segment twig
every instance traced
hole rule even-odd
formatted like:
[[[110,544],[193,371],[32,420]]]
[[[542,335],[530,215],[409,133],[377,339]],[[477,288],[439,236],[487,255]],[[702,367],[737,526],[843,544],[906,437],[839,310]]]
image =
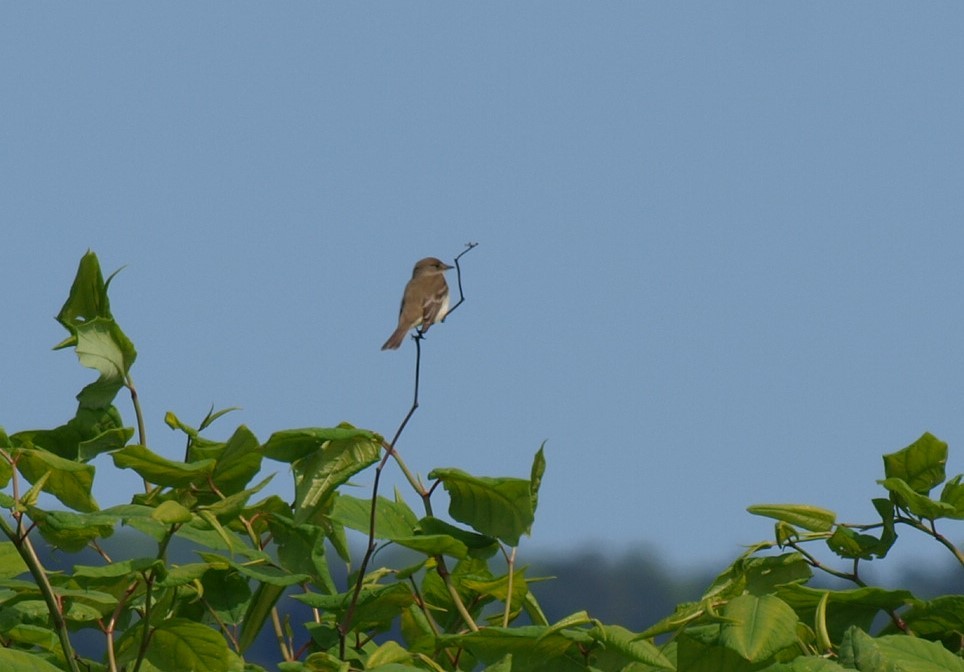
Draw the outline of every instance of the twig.
[[[460,297],[458,302],[447,311],[446,317],[450,314],[463,303],[465,299],[461,282],[461,271],[459,261],[460,258],[478,245],[476,242],[470,242],[466,244],[466,249],[456,256],[454,261],[455,263],[457,274],[457,284]]]

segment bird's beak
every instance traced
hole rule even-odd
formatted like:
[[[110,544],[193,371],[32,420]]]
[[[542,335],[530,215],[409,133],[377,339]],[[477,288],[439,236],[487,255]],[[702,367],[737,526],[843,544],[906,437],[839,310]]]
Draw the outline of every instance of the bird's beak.
[[[454,266],[445,264],[443,263],[443,271],[446,270],[450,270],[454,268]]]

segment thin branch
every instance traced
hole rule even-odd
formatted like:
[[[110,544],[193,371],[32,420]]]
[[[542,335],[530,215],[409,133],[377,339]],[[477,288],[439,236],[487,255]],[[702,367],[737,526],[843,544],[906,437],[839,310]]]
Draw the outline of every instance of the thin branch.
[[[465,299],[462,287],[461,278],[461,271],[459,261],[460,258],[478,245],[476,242],[470,242],[466,244],[466,249],[454,258],[457,274],[457,284],[459,291],[459,301],[446,312],[446,317],[450,314],[463,303]]]
[[[923,522],[911,517],[897,516],[894,523],[902,523],[931,536],[948,549],[955,557],[960,564],[964,565],[964,553],[942,534],[937,531],[935,521],[931,519],[929,527]]]
[[[128,371],[124,382],[129,391],[134,409],[138,428],[138,438],[139,444],[147,448],[146,426],[141,405],[139,401],[138,393],[129,372]],[[145,493],[151,493],[151,485],[145,478],[142,483],[144,483]]]

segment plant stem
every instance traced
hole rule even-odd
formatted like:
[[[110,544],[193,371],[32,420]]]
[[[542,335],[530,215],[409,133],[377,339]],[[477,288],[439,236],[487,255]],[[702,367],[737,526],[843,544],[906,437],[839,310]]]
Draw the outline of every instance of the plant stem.
[[[503,627],[508,627],[510,618],[512,597],[514,574],[514,567],[517,547],[513,547],[511,553],[506,557],[508,570],[507,581],[507,594],[505,602],[505,608],[503,618]]]

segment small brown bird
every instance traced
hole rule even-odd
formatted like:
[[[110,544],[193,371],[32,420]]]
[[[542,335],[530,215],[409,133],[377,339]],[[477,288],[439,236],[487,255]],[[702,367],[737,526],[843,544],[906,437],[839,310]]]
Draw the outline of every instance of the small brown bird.
[[[411,279],[406,285],[401,303],[398,325],[396,329],[384,344],[382,350],[399,348],[409,330],[420,326],[423,333],[429,329],[430,325],[444,320],[449,307],[449,289],[444,277],[444,271],[454,268],[433,257],[428,257],[416,262]]]

